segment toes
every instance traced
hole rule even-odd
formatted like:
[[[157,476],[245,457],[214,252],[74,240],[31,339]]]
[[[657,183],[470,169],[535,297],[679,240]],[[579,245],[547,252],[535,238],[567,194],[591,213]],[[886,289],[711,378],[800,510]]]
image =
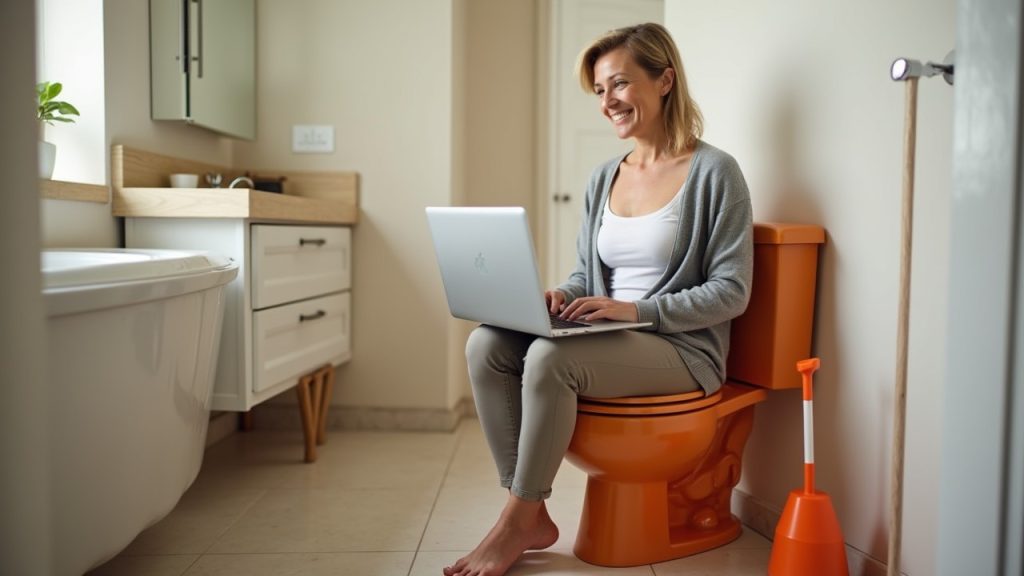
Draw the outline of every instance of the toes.
[[[466,558],[460,558],[453,565],[443,568],[443,572],[444,576],[462,576],[465,570],[465,566],[467,562]]]

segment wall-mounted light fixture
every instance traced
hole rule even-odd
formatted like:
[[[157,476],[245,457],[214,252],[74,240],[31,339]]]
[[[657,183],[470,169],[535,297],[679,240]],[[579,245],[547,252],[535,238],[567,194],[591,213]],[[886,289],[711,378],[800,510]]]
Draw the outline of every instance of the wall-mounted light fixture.
[[[941,65],[933,62],[928,62],[923,64],[919,61],[905,58],[899,58],[894,61],[890,68],[890,74],[893,81],[903,81],[911,78],[928,77],[934,76],[941,73],[948,84],[952,85],[954,80],[954,67],[955,51],[950,51]]]

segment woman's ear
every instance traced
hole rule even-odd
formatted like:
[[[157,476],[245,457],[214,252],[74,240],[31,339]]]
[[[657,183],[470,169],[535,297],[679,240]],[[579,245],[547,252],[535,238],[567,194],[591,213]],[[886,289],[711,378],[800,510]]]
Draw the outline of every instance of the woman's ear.
[[[674,84],[675,76],[674,68],[666,68],[659,79],[661,85],[660,92],[661,96],[667,95],[671,90]]]

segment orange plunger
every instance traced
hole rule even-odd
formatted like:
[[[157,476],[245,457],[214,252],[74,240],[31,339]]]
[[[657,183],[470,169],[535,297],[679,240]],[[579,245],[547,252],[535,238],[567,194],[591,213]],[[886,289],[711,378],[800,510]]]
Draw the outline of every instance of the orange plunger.
[[[848,576],[848,571],[844,540],[838,520],[828,494],[814,489],[812,374],[821,366],[818,357],[797,362],[797,370],[802,374],[804,427],[804,488],[791,491],[775,532],[768,572],[769,576]]]

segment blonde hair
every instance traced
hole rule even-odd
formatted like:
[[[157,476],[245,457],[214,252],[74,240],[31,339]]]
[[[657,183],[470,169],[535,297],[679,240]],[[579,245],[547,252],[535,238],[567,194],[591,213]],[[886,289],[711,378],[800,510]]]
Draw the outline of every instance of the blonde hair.
[[[645,70],[653,80],[659,77],[669,68],[674,70],[675,78],[669,92],[662,98],[664,126],[670,151],[676,155],[692,148],[703,133],[703,119],[699,108],[690,95],[678,50],[669,32],[660,24],[646,23],[612,30],[602,35],[580,53],[576,67],[581,86],[586,92],[595,93],[594,65],[600,57],[623,46],[629,52],[639,66]]]

